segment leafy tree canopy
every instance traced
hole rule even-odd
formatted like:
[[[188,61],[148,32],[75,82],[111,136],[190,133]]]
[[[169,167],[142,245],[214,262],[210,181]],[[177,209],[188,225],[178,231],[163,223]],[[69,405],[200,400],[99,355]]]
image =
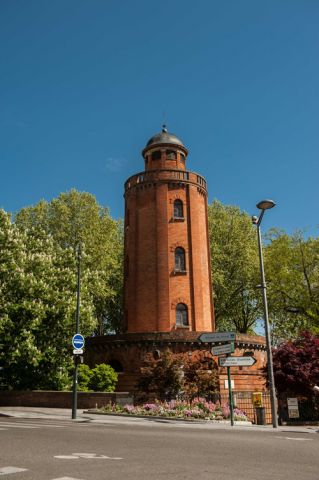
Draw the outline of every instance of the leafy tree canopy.
[[[273,325],[273,333],[275,337],[289,338],[297,337],[300,331],[306,329],[319,333],[319,239],[310,238],[304,239],[300,233],[296,233],[291,236],[282,231],[272,230],[268,235],[269,242],[265,251],[266,269],[270,318]]]
[[[209,230],[215,311],[216,325],[219,330],[232,329],[242,333],[252,333],[256,320],[261,316],[261,296],[256,287],[260,282],[256,232],[249,215],[234,206],[226,206],[215,200],[208,208]]]
[[[9,388],[20,389],[60,389],[68,387],[71,363],[70,344],[74,329],[76,280],[76,266],[72,249],[59,247],[41,228],[22,229],[12,222],[9,215],[0,209],[0,335],[1,341],[0,358],[2,383]],[[81,313],[84,335],[90,335],[96,327],[96,321],[94,317],[94,308],[85,280],[82,291]]]
[[[102,334],[111,331],[117,331],[121,330],[122,314],[122,281],[123,232],[121,222],[112,219],[108,209],[99,205],[92,194],[73,190],[61,194],[50,202],[40,201],[37,205],[22,209],[16,216],[15,222],[21,229],[40,229],[46,231],[61,248],[72,248],[74,251],[81,242],[84,252],[82,265],[83,271],[87,270],[86,285],[93,299],[95,311],[99,326],[98,333]]]

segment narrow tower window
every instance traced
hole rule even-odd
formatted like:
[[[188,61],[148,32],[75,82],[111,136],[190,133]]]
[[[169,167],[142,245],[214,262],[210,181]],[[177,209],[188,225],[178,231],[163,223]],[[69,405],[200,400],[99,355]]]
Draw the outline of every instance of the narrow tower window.
[[[176,159],[177,155],[176,157],[176,152],[172,150],[166,150],[166,158],[172,160]]]
[[[174,201],[174,218],[182,218],[184,217],[183,212],[183,202],[180,200],[178,199]]]
[[[154,151],[151,156],[151,159],[154,160],[160,160],[161,158],[161,151]]]
[[[188,326],[188,313],[186,304],[180,303],[176,305],[176,325],[179,326]]]
[[[175,249],[175,271],[178,272],[183,272],[186,270],[185,265],[185,252],[183,248],[179,247]]]

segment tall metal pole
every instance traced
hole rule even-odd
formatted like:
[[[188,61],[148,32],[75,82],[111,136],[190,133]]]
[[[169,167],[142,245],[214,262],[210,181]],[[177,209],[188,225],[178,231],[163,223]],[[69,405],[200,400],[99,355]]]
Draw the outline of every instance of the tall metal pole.
[[[264,214],[264,210],[263,209],[257,223],[257,231],[259,254],[260,266],[261,282],[261,286],[263,298],[264,314],[264,322],[266,342],[268,375],[268,379],[270,392],[271,405],[272,421],[273,428],[278,428],[277,406],[277,402],[275,390],[275,386],[273,368],[273,361],[272,357],[271,344],[269,324],[268,312],[267,293],[267,289],[265,280],[264,265],[262,247],[261,233],[260,224]]]
[[[77,295],[76,318],[76,323],[75,334],[79,333],[80,313],[80,303],[81,271],[81,244],[78,244],[77,251]],[[72,408],[72,419],[76,419],[77,413],[77,396],[78,374],[78,363],[79,359],[78,355],[74,355],[74,366],[73,385]]]
[[[231,426],[234,426],[234,411],[233,398],[231,380],[230,367],[227,367],[228,389],[229,387],[229,398],[230,414]]]

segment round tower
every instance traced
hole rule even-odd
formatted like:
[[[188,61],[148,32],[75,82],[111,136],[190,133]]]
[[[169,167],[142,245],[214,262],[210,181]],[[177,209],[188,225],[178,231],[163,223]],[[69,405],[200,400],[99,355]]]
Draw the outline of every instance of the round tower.
[[[171,133],[163,126],[162,131],[151,138],[142,152],[145,164],[145,170],[129,178],[125,184],[125,254],[124,283],[125,331],[129,333],[138,332],[169,332],[179,329],[187,331],[214,331],[214,315],[213,311],[207,215],[207,192],[205,178],[186,169],[186,160],[188,151],[181,140]]]

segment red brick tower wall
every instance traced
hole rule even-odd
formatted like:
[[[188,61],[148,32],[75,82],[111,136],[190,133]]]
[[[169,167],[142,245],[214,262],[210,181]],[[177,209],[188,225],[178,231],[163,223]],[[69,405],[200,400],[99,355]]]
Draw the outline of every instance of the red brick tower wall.
[[[131,177],[125,182],[125,293],[124,297],[125,309],[125,332],[169,332],[178,328],[188,331],[214,331],[214,327],[207,217],[207,192],[204,178],[185,169],[187,150],[180,141],[163,130],[165,144],[161,137],[143,150],[146,170]],[[187,325],[176,325],[176,306],[183,303],[187,308]],[[177,248],[184,250],[185,268],[176,270],[175,253]],[[178,217],[174,213],[174,202],[177,200],[182,202],[183,215]]]

